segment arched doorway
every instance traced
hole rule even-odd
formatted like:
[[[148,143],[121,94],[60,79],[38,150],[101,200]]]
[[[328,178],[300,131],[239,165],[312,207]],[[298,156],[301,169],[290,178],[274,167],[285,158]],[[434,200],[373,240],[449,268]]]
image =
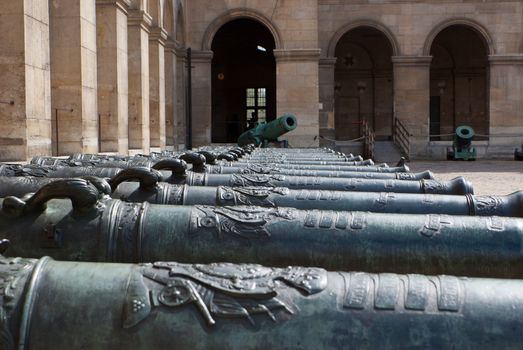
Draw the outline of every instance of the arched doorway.
[[[393,101],[393,68],[391,58],[393,54],[392,46],[387,36],[378,29],[368,26],[361,26],[347,32],[341,37],[336,46],[335,55],[337,59],[335,67],[335,135],[337,140],[355,139],[360,136],[361,121],[365,120],[375,130],[377,140],[389,140],[392,135]]]
[[[468,26],[459,24],[450,26],[440,31],[433,41],[430,53],[433,57],[430,72],[430,135],[452,134],[459,125],[471,125],[478,134],[488,135],[489,131],[488,92],[488,48],[482,36],[474,29]],[[431,136],[431,140],[443,140],[438,136]]]
[[[222,26],[215,35],[212,44],[213,57],[212,64],[212,142],[221,143],[235,143],[239,135],[254,123],[253,117],[260,121],[274,119],[276,115],[276,66],[273,51],[275,47],[275,41],[270,31],[262,24],[254,20],[242,18],[231,21]]]

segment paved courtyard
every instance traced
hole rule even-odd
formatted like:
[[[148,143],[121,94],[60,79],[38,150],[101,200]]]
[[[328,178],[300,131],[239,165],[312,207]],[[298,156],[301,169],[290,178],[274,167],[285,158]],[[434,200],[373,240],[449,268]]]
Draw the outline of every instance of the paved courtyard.
[[[423,171],[428,169],[435,173],[437,179],[448,180],[458,176],[463,176],[474,184],[475,194],[480,195],[495,194],[502,195],[509,194],[516,191],[523,190],[523,162],[509,161],[494,161],[482,160],[480,161],[453,161],[413,162],[408,164],[413,172]]]

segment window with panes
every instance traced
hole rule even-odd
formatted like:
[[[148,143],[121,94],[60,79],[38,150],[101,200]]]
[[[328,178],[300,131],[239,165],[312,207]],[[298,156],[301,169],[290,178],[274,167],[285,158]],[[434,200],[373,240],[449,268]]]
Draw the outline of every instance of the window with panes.
[[[266,92],[266,88],[246,88],[246,119],[249,124],[253,124],[254,120],[260,122],[266,122],[267,106]]]

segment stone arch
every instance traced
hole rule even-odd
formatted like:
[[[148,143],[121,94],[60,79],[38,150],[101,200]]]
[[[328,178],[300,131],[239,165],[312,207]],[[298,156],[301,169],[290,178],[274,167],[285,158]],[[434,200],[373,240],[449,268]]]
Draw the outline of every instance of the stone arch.
[[[164,1],[165,0],[147,0],[147,12],[152,18],[152,24],[161,28],[163,27],[163,10],[162,5]]]
[[[489,55],[495,55],[495,48],[494,43],[490,34],[486,28],[481,24],[474,20],[466,18],[453,18],[444,21],[440,23],[435,27],[431,31],[427,37],[423,49],[422,56],[430,56],[431,48],[434,41],[438,34],[442,31],[447,28],[455,25],[459,25],[468,27],[476,32],[482,39]]]
[[[334,57],[336,48],[339,41],[344,35],[350,31],[359,27],[368,27],[376,29],[384,34],[388,39],[392,49],[392,56],[400,56],[400,50],[398,42],[394,34],[384,25],[376,21],[368,19],[362,19],[360,20],[352,21],[338,29],[334,34],[329,42],[327,51],[328,57]]]
[[[175,33],[174,37],[176,42],[183,47],[184,47],[186,42],[185,13],[183,6],[180,1],[176,6],[175,27]]]
[[[173,0],[165,0],[164,4],[163,15],[163,27],[166,31],[167,32],[169,37],[174,38],[175,32],[175,20],[173,6]]]
[[[279,30],[271,20],[261,13],[252,9],[242,8],[244,9],[234,9],[226,12],[216,18],[207,28],[203,36],[202,45],[202,50],[207,51],[211,50],[212,43],[215,35],[220,28],[225,24],[233,20],[242,18],[254,20],[264,25],[271,33],[274,39],[275,45],[275,49],[283,49],[283,44],[282,37]]]

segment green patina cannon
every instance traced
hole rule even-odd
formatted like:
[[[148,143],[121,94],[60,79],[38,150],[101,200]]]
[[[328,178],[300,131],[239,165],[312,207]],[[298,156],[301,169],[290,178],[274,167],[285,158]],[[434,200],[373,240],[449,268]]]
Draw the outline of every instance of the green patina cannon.
[[[160,262],[137,265],[66,262],[55,261],[47,257],[41,260],[0,257],[0,348],[7,350],[51,349],[56,350],[85,349],[110,350],[188,349],[419,349],[519,349],[523,341],[523,280],[466,278],[450,276],[401,275],[388,273],[372,274],[360,272],[329,272],[320,268],[292,267],[282,268],[224,263],[190,265],[173,262]]]
[[[477,156],[476,149],[472,145],[472,141],[475,135],[474,128],[464,125],[466,126],[460,126],[456,129],[452,149],[447,151],[447,160],[475,160]]]
[[[368,172],[346,171],[313,170],[301,169],[292,169],[280,167],[279,165],[272,166],[258,165],[253,165],[243,167],[233,167],[213,165],[207,166],[206,165],[205,172],[217,174],[264,174],[268,175],[273,174],[278,174],[294,176],[332,177],[347,178],[387,179],[411,180],[434,179],[434,174],[430,171],[426,171],[417,173],[403,172],[393,172],[389,173],[381,172]]]
[[[53,182],[24,200],[13,197],[3,198],[0,216],[0,236],[12,241],[12,245],[7,252],[11,256],[40,257],[48,255],[61,260],[124,262],[142,262],[175,260],[186,263],[208,263],[226,261],[237,263],[262,263],[275,266],[286,266],[293,264],[343,270],[362,270],[370,272],[424,273],[433,274],[447,273],[460,275],[523,278],[523,219],[492,216],[482,217],[452,216],[439,214],[417,215],[312,210],[308,211],[291,208],[267,208],[252,206],[219,207],[202,205],[190,206],[176,206],[121,202],[100,194],[109,190],[103,181],[91,182],[81,179]],[[66,197],[71,200],[56,199]]]
[[[326,190],[368,192],[424,193],[464,195],[473,193],[472,185],[461,176],[449,181],[423,180],[414,181],[389,179],[352,178],[330,177],[296,176],[290,176],[278,174],[216,174],[185,171],[186,164],[182,160],[175,159],[173,160],[163,160],[155,164],[153,168],[157,170],[172,170],[173,176],[164,177],[164,181],[176,184],[185,184],[191,186],[224,186],[239,187],[254,186],[277,187],[287,187],[291,189],[307,189]]]
[[[240,135],[238,139],[238,145],[243,146],[249,144],[253,144],[256,146],[265,146],[270,142],[277,141],[278,137],[297,128],[297,120],[295,116],[291,114],[286,114],[269,123],[260,123],[253,128]]]
[[[405,172],[409,172],[410,170],[408,166],[404,164],[395,167],[377,166],[373,166],[369,165],[365,166],[336,165],[328,164],[321,165],[317,164],[294,164],[280,163],[273,165],[272,164],[243,162],[226,161],[222,161],[217,164],[224,167],[233,167],[272,166],[279,168],[299,170],[324,170],[329,171],[352,172],[375,172],[386,173]]]
[[[88,167],[54,166],[42,166],[30,164],[23,165],[17,164],[0,164],[0,176],[19,177],[27,176],[34,177],[67,178],[85,176],[92,176],[104,178],[111,178],[122,170],[119,168],[106,168],[90,166]]]
[[[206,205],[219,206],[252,205],[267,207],[289,207],[301,209],[311,209],[400,213],[466,215],[523,217],[523,194],[519,192],[508,196],[468,196],[366,192],[310,190],[291,190],[287,188],[249,187],[221,187],[175,185],[161,182],[162,176],[159,172],[148,168],[133,168],[123,170],[109,181],[112,189],[111,198],[134,202],[147,202],[157,204],[184,205]],[[29,193],[33,193],[56,179],[23,177],[24,178],[0,177],[0,197],[13,196],[21,197]]]
[[[344,166],[348,167],[353,166],[368,166],[387,167],[387,164],[375,164],[372,160],[368,159],[361,161],[340,161],[332,160],[308,159],[302,159],[290,160],[278,158],[264,158],[252,159],[241,159],[234,163],[246,163],[253,164],[257,163],[272,164],[285,164],[306,165],[321,165],[340,166]]]

